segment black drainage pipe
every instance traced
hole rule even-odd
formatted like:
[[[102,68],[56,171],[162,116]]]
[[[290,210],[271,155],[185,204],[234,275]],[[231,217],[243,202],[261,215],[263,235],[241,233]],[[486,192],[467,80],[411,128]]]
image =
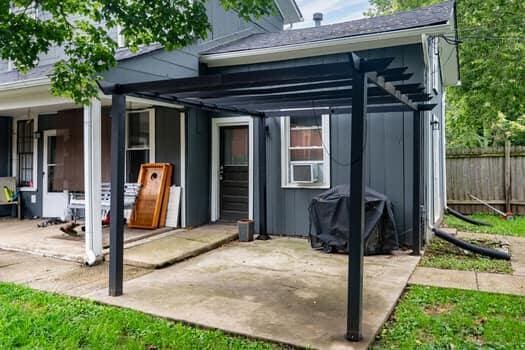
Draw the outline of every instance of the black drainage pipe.
[[[447,207],[447,212],[452,215],[462,220],[475,225],[480,226],[486,226],[491,227],[492,225],[488,223],[476,220],[464,215],[461,213],[451,208]]]
[[[494,249],[477,246],[459,239],[439,229],[435,228],[434,227],[433,231],[437,237],[442,239],[459,247],[470,251],[479,254],[492,258],[496,259],[507,260],[511,260],[511,255],[507,253]]]

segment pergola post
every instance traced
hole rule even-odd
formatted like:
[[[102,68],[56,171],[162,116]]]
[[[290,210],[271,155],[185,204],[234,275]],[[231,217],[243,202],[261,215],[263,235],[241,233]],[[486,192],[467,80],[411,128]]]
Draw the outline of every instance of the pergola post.
[[[111,198],[110,221],[110,255],[109,278],[109,296],[120,296],[123,292],[123,241],[124,235],[123,218],[124,203],[123,199],[124,185],[125,125],[126,100],[125,95],[115,94],[112,97],[112,107],[111,116],[112,120],[111,133]]]
[[[84,106],[84,168],[85,218],[85,241],[86,263],[89,265],[93,265],[102,260],[103,254],[101,211],[100,203],[101,189],[101,102],[97,99],[93,99],[89,105]]]
[[[349,216],[350,220],[350,231],[348,242],[348,288],[347,311],[347,329],[346,338],[351,341],[360,341],[362,336],[363,272],[363,262],[364,204],[365,178],[364,156],[365,144],[365,131],[367,103],[367,73],[360,71],[360,58],[354,58],[352,97],[351,140],[350,196],[351,203]]]
[[[422,243],[421,236],[421,129],[422,111],[414,111],[413,114],[413,201],[413,211],[412,222],[413,228],[412,247],[414,255],[420,255]]]
[[[267,187],[266,180],[267,182],[266,169],[266,123],[265,117],[259,116],[257,119],[257,128],[258,132],[257,136],[258,148],[258,165],[257,169],[258,179],[259,205],[259,234],[258,239],[268,239],[267,228],[267,195],[266,191]]]

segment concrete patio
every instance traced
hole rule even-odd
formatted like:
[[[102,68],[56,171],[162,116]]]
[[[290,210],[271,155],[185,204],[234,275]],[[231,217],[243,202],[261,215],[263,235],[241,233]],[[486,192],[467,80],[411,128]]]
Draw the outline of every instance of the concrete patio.
[[[106,288],[85,296],[101,302],[139,310],[148,313],[201,326],[220,329],[229,332],[296,346],[324,349],[364,349],[368,347],[393,309],[419,259],[409,255],[365,257],[364,310],[364,340],[358,343],[349,343],[344,338],[346,323],[347,255],[329,255],[312,250],[306,240],[289,238],[275,238],[270,241],[258,241],[251,243],[236,242],[178,264],[125,282],[123,297],[109,297]]]
[[[305,239],[275,238],[269,241],[257,241],[248,243],[234,242],[200,255],[166,268],[155,270],[126,265],[124,272],[124,296],[108,297],[108,263],[91,268],[84,267],[77,263],[14,252],[0,251],[0,280],[24,284],[34,288],[92,299],[105,303],[137,310],[178,321],[247,336],[295,346],[323,349],[366,349],[389,316],[420,258],[407,255],[365,257],[363,341],[352,344],[344,339],[346,324],[347,274],[347,255],[330,255],[312,250]],[[199,229],[166,233],[131,244],[124,254],[131,260],[141,257],[155,263],[181,255],[182,239],[191,246],[202,246],[208,238],[204,232],[216,230],[216,238],[230,239],[232,226],[210,225]]]
[[[60,231],[61,225],[52,225],[45,227],[36,226],[44,220],[20,220],[9,218],[0,218],[0,249],[25,253],[83,263],[85,258],[84,235],[79,226],[76,231],[80,234],[76,237],[70,236]],[[162,234],[174,230],[173,228],[163,228],[155,230],[149,230],[131,229],[126,227],[124,235],[126,246],[132,245],[132,243]],[[103,228],[103,243],[106,255],[109,244],[109,228]]]

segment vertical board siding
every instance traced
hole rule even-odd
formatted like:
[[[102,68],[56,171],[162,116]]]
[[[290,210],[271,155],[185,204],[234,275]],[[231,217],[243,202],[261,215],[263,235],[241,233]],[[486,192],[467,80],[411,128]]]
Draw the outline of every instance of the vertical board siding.
[[[471,194],[488,202],[499,210],[505,211],[505,159],[503,146],[483,149],[447,149],[447,200],[449,206],[467,214],[478,212],[495,213],[491,209],[477,202],[468,195]],[[511,203],[512,211],[516,214],[525,214],[525,147],[512,147],[510,160],[511,164]]]
[[[411,243],[412,215],[412,113],[389,113],[387,114],[370,114],[368,118],[366,148],[367,163],[366,174],[367,184],[374,189],[386,194],[393,203],[397,226],[404,242]],[[321,189],[293,189],[281,187],[281,160],[280,117],[268,119],[267,173],[268,185],[268,229],[270,233],[303,236],[309,233],[308,207],[312,198],[325,191]],[[350,173],[350,136],[351,114],[337,114],[330,117],[331,185],[348,184]],[[425,72],[422,51],[418,44],[404,47],[375,50],[358,53],[363,57],[397,57],[393,66],[408,65],[409,71],[415,73],[409,82],[423,82]],[[267,68],[275,68],[307,64],[338,62],[348,59],[346,54],[341,54],[290,61],[223,68],[215,71],[232,72],[249,71]],[[257,203],[257,193],[255,193],[255,203]]]
[[[187,214],[186,223],[189,226],[193,226],[210,223],[211,165],[211,121],[208,113],[194,109],[187,110],[186,129],[187,135],[186,140],[187,144],[186,169],[186,210]]]
[[[173,182],[176,185],[180,185],[181,177],[181,161],[180,152],[181,148],[180,137],[180,111],[174,109],[162,107],[155,107],[155,127],[156,131],[155,140],[155,161],[159,163],[170,163],[174,165]]]

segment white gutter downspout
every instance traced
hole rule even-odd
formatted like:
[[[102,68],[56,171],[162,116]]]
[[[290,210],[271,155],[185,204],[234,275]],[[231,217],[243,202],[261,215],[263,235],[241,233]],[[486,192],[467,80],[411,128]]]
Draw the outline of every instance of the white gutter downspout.
[[[86,264],[92,266],[102,261],[103,255],[101,211],[101,110],[101,102],[97,99],[93,99],[90,105],[84,107],[84,178],[85,200],[85,251],[86,255],[85,260]]]

